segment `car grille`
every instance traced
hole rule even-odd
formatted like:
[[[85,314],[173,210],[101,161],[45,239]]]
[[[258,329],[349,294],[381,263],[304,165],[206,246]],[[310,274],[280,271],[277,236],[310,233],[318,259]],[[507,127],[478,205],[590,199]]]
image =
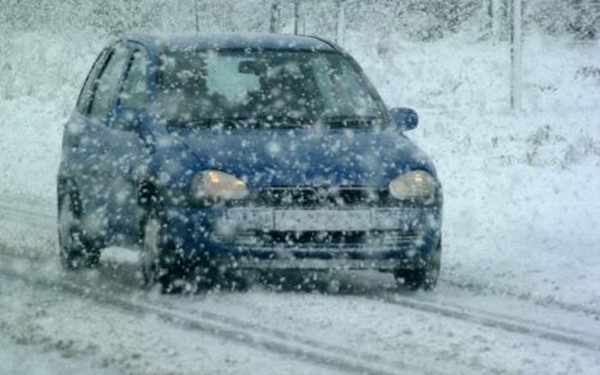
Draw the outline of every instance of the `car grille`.
[[[296,249],[300,250],[305,249],[317,250],[322,249],[357,250],[368,248],[379,250],[396,250],[409,249],[416,243],[417,239],[416,235],[404,233],[396,231],[352,231],[334,232],[312,231],[295,232],[289,231],[273,231],[271,232],[251,232],[239,233],[234,237],[230,239],[233,245],[260,249],[261,248],[279,248]]]

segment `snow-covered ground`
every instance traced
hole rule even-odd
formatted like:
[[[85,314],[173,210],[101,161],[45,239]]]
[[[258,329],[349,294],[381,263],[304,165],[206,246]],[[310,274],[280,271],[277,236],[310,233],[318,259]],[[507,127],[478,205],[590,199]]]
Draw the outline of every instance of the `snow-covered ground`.
[[[445,192],[443,269],[439,288],[431,294],[440,296],[455,287],[467,292],[454,304],[469,303],[468,295],[491,298],[491,305],[502,305],[504,299],[523,301],[534,307],[585,313],[600,318],[600,173],[600,42],[576,43],[562,39],[528,35],[524,45],[523,110],[515,114],[508,107],[510,61],[508,44],[473,40],[463,36],[432,43],[410,43],[390,37],[375,43],[363,35],[349,34],[346,39],[346,48],[357,58],[390,106],[402,105],[415,108],[420,114],[420,127],[409,134],[435,161]],[[103,41],[87,35],[72,36],[3,33],[0,38],[0,203],[54,215],[55,177],[59,159],[62,127],[74,104],[81,84]],[[600,373],[600,361],[564,352],[558,354],[562,362],[542,367],[547,354],[531,353],[533,363],[521,358],[503,367],[500,360],[497,368],[516,373],[537,373],[535,364],[544,373]],[[346,319],[374,319],[366,304],[353,305],[342,296],[330,302],[337,308],[353,309],[358,312]],[[481,350],[472,357],[493,367],[484,349],[508,350],[501,345],[493,346],[488,338],[479,347],[457,340],[446,345],[466,345],[466,350]],[[27,237],[19,230],[5,230],[0,242],[14,250]],[[37,234],[46,246],[27,246],[45,258],[56,251],[52,234]],[[256,293],[243,297],[257,306],[255,299],[281,307],[277,300],[287,296]],[[323,302],[300,298],[283,311],[284,316],[293,316],[304,304],[322,306]],[[18,348],[0,352],[0,358],[19,356],[23,351]],[[307,329],[328,328],[316,320],[305,322]],[[62,364],[50,358],[45,361],[61,368]],[[0,325],[0,346],[5,342]],[[10,300],[5,293],[1,299],[6,304]]]

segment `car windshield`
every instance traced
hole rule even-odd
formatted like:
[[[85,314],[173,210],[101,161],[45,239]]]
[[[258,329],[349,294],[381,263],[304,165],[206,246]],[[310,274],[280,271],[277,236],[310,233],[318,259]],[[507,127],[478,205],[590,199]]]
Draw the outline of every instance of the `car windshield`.
[[[384,118],[382,104],[370,89],[358,68],[343,55],[336,53],[305,51],[189,51],[171,50],[163,53],[160,58],[158,93],[158,109],[160,117],[172,126],[211,126],[216,124],[239,126],[293,126],[323,123],[333,126],[365,126]]]

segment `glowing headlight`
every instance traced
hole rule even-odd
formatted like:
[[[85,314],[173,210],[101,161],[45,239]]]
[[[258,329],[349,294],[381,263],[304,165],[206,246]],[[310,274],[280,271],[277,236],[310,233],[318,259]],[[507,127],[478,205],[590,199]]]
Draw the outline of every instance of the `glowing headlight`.
[[[195,176],[192,183],[192,196],[197,199],[208,198],[231,199],[241,199],[246,197],[249,193],[244,181],[232,175],[222,172],[214,170],[207,170]]]
[[[390,182],[389,187],[390,194],[395,198],[400,199],[422,199],[426,200],[433,199],[436,191],[436,181],[430,174],[424,171],[418,170],[416,171],[411,171],[401,175]]]

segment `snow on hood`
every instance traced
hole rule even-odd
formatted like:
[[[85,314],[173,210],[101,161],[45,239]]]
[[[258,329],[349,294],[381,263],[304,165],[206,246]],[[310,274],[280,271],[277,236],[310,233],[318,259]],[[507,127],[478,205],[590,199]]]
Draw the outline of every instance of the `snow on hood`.
[[[353,185],[387,187],[389,181],[402,172],[413,169],[424,169],[435,175],[435,171],[429,158],[406,137],[391,130],[380,131],[349,129],[322,130],[295,128],[278,130],[268,129],[227,129],[179,130],[171,133],[185,145],[197,159],[202,169],[216,169],[233,174],[244,179],[250,187],[305,185],[315,184],[329,186]]]

